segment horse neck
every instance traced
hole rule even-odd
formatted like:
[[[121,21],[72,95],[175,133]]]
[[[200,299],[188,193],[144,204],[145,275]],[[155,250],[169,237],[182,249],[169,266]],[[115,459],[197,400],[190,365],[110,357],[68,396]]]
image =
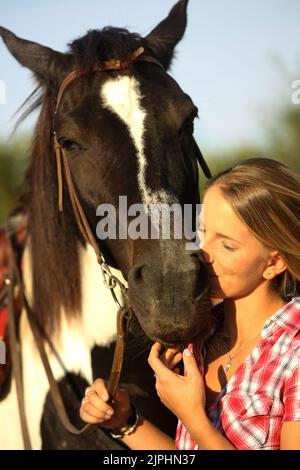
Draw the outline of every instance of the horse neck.
[[[115,339],[116,329],[116,325],[117,307],[112,297],[110,290],[104,285],[100,267],[97,262],[95,254],[91,246],[83,247],[80,245],[78,249],[80,254],[80,271],[82,299],[82,304],[80,315],[66,315],[62,307],[59,317],[59,326],[52,340],[57,347],[62,342],[67,330],[72,330],[73,333],[77,332],[81,339],[90,350],[96,345],[103,346],[108,346]],[[26,294],[30,303],[32,302],[32,274],[30,258],[30,243],[28,243],[25,250],[23,260],[23,267],[24,285]],[[116,276],[126,285],[126,282],[123,277],[121,271],[111,268],[112,274]]]
[[[89,245],[87,248],[81,248],[80,258],[81,262],[82,302],[82,322],[85,338],[91,348],[95,345],[106,346],[110,344],[114,339],[116,332],[116,318],[118,309],[114,301],[110,290],[104,285],[101,270],[96,258],[95,253]],[[111,268],[112,274],[118,277],[125,286],[126,282],[123,277],[121,271]],[[116,291],[120,294],[120,291]]]

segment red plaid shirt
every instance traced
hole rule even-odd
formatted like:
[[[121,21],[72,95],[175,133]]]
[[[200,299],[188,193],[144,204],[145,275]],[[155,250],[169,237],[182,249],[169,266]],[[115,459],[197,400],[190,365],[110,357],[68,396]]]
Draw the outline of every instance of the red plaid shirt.
[[[280,434],[283,421],[300,421],[300,297],[295,297],[287,304],[267,320],[261,332],[262,339],[239,367],[218,396],[215,402],[206,411],[209,418],[216,428],[232,443],[235,448],[242,450],[273,450],[280,449]],[[176,449],[197,450],[198,446],[179,420],[176,436]],[[190,345],[193,350],[200,369],[203,373],[204,369],[203,358],[199,347]]]

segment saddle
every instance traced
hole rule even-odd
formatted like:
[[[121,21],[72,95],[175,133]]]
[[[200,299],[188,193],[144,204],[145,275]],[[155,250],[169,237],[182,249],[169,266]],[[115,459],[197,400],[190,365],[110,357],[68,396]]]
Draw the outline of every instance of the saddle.
[[[11,375],[11,366],[12,368],[10,349],[10,344],[8,330],[8,318],[6,305],[7,299],[7,287],[5,281],[9,272],[9,260],[11,255],[10,250],[11,252],[8,236],[8,230],[12,241],[12,245],[15,252],[15,255],[19,264],[21,263],[22,256],[24,249],[27,233],[27,229],[25,217],[24,215],[19,214],[12,216],[9,220],[9,224],[7,229],[0,228],[0,340],[4,341],[6,349],[6,364],[0,364],[0,398],[1,400],[2,393],[5,389]],[[17,325],[21,311],[21,306],[16,298],[15,312]]]

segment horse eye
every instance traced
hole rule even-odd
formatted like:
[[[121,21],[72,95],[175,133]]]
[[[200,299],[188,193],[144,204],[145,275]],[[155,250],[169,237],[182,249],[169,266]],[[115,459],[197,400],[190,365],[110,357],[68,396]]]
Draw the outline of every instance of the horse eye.
[[[194,120],[198,117],[198,113],[193,112],[183,123],[181,128],[181,132],[188,132],[192,134],[193,134],[194,130]]]
[[[191,134],[193,134],[194,130],[194,118],[190,118],[185,121],[184,122],[181,128],[181,133],[185,133],[187,132]]]
[[[79,144],[74,141],[65,138],[61,138],[59,141],[60,144],[64,150],[72,152],[81,150],[82,148]]]

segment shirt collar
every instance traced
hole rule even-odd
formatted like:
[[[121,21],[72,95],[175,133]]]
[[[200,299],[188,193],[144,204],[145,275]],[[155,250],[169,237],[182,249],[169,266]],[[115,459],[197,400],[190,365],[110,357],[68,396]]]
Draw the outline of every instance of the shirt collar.
[[[262,337],[266,337],[272,334],[277,326],[281,327],[283,329],[292,336],[296,335],[300,329],[300,297],[294,297],[290,302],[285,305],[274,314],[266,321],[261,333]]]

